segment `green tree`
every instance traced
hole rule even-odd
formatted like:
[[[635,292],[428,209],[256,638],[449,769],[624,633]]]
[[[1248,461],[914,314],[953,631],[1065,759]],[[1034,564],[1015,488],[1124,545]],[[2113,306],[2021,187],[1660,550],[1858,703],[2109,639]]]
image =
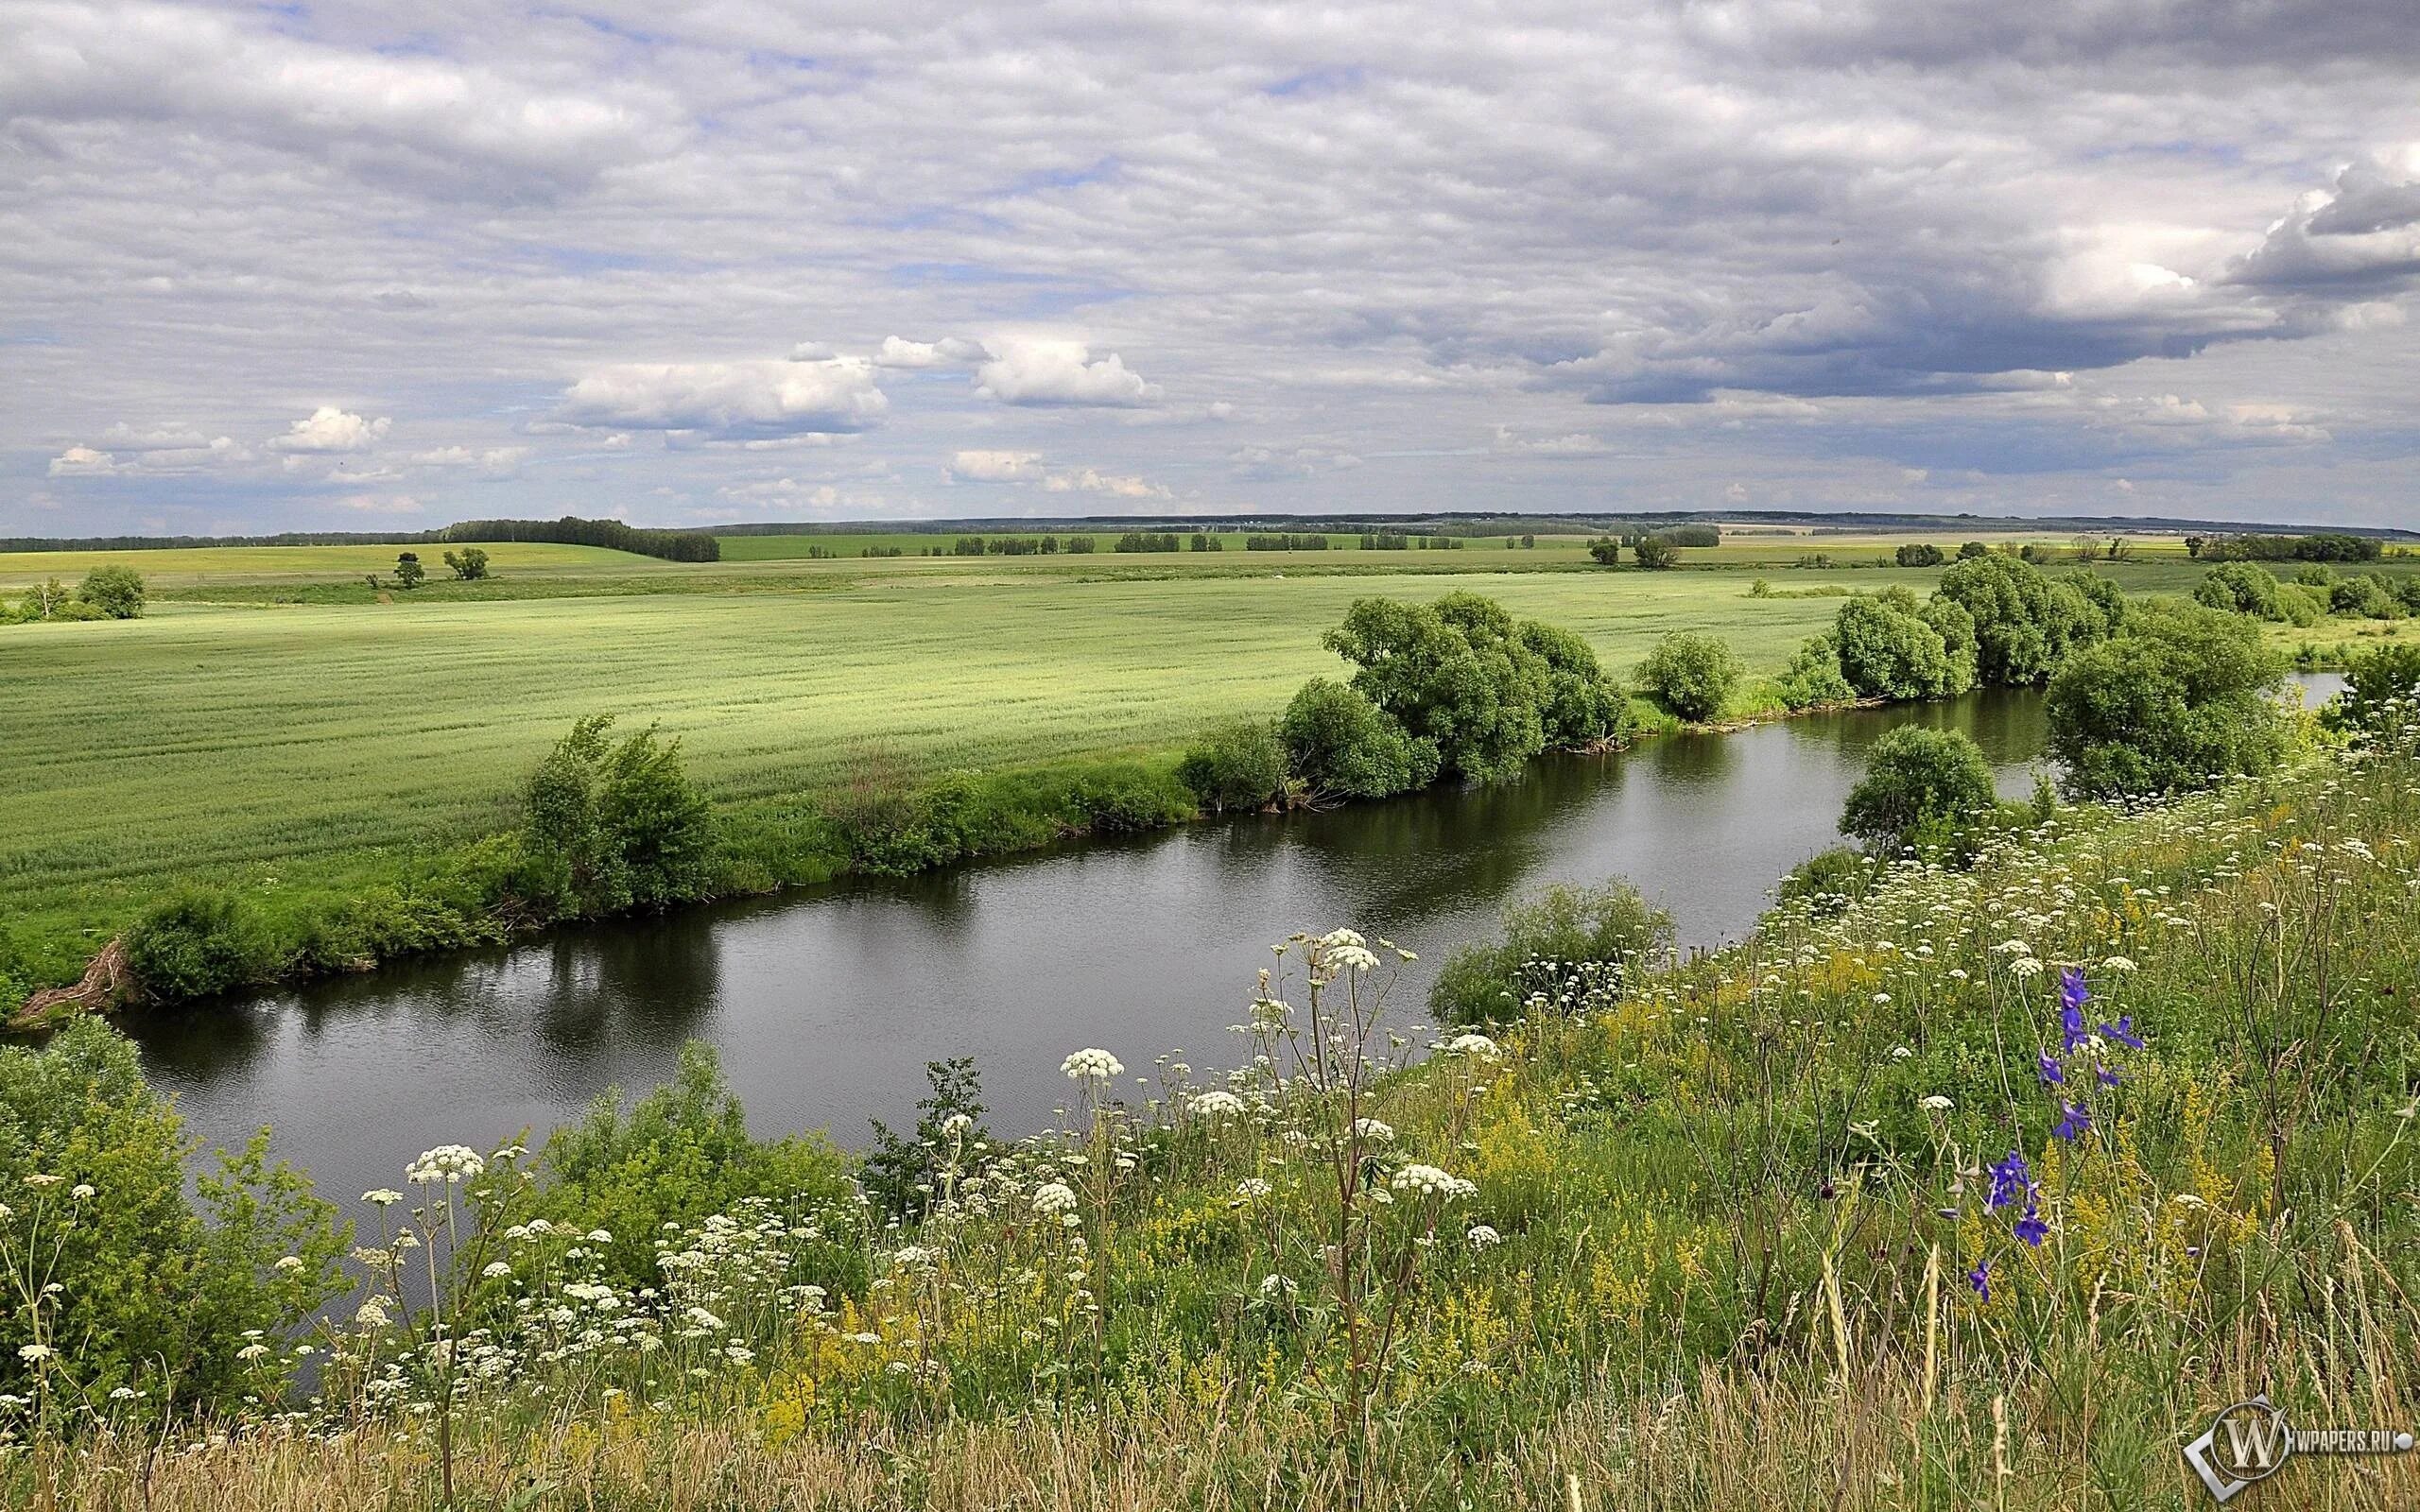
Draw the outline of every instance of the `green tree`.
[[[2070,656],[2051,680],[2048,701],[2051,750],[2065,769],[2063,785],[2071,796],[2094,799],[2196,789],[2225,774],[2266,772],[2282,757],[2287,738],[2285,716],[2271,696],[2283,671],[2283,659],[2265,645],[2258,627],[2240,615],[2192,605],[2154,604],[2139,610],[2120,635]]]
[[[1894,556],[1896,566],[1917,568],[1939,566],[1945,560],[1945,555],[1939,546],[1927,542],[1909,542],[1897,546]]]
[[[106,564],[88,573],[78,589],[76,597],[110,618],[124,620],[141,617],[146,606],[146,586],[141,575],[130,567]]]
[[[1679,551],[1673,542],[1659,535],[1643,535],[1638,540],[1632,550],[1637,567],[1653,570],[1669,569],[1678,566]]]
[[[708,881],[714,833],[711,806],[684,773],[678,740],[660,742],[652,726],[614,745],[607,736],[615,716],[601,713],[579,721],[531,776],[523,794],[524,888],[558,912],[574,915],[604,914],[640,905],[659,905],[700,895]]]
[[[478,546],[466,546],[458,552],[449,549],[442,553],[443,563],[451,570],[458,580],[468,581],[486,579],[489,576],[489,554]]]
[[[1619,541],[1609,535],[1589,540],[1586,548],[1590,556],[1599,565],[1610,567],[1618,565],[1621,547]]]
[[[2251,615],[2271,621],[2283,618],[2278,600],[2279,583],[2272,573],[2251,561],[2223,561],[2207,571],[2191,593],[2196,602],[2210,609]]]
[[[1439,776],[1440,763],[1434,742],[1413,738],[1356,688],[1322,678],[1308,680],[1290,702],[1279,725],[1289,771],[1316,793],[1347,798],[1379,798],[1428,785]]]
[[[1513,619],[1499,604],[1479,595],[1458,591],[1427,606],[1376,598],[1356,600],[1340,627],[1326,635],[1324,644],[1357,665],[1352,685],[1415,740],[1432,744],[1443,772],[1484,782],[1512,776],[1547,746],[1544,712],[1552,679],[1547,661],[1523,641]]]
[[[1858,696],[1897,700],[1938,698],[1966,690],[1940,628],[1927,620],[1913,595],[1900,588],[1880,595],[1853,597],[1842,604],[1835,618],[1833,632],[1842,676]]]
[[[1945,571],[1936,591],[1939,597],[1958,605],[1972,618],[1977,646],[1976,675],[1982,683],[2021,687],[2046,679],[2066,649],[2064,624],[2053,606],[2049,581],[2035,566],[2002,555],[1989,554],[1959,561]]]
[[[1991,554],[1991,547],[1981,541],[1968,541],[1961,545],[1956,554],[1957,560],[1966,560]]]
[[[1516,628],[1519,639],[1545,665],[1547,686],[1541,715],[1547,746],[1556,748],[1582,748],[1621,736],[1625,701],[1619,689],[1604,671],[1593,648],[1577,633],[1534,620],[1523,620]]]
[[[1803,642],[1778,680],[1785,703],[1794,711],[1850,703],[1858,696],[1841,671],[1839,644],[1833,633],[1826,630]]]
[[[1663,637],[1641,662],[1635,675],[1640,688],[1664,708],[1684,720],[1702,721],[1716,716],[1745,671],[1726,642],[1702,631],[1674,631]]]
[[[407,590],[416,589],[427,576],[416,552],[406,551],[399,554],[394,571],[395,579],[399,586]]]
[[[1841,824],[1841,832],[1883,850],[1947,842],[1979,815],[1991,813],[1996,802],[1990,767],[1979,747],[1964,732],[1904,725],[1888,731],[1871,749],[1865,775],[1848,796]]]
[[[2386,581],[2377,575],[2349,576],[2335,582],[2329,589],[2328,610],[2335,615],[2377,619],[2395,619],[2403,616],[2403,606]]]
[[[1238,719],[1212,728],[1184,753],[1176,774],[1207,811],[1253,810],[1268,804],[1284,790],[1288,778],[1287,750],[1276,732],[1265,720]]]

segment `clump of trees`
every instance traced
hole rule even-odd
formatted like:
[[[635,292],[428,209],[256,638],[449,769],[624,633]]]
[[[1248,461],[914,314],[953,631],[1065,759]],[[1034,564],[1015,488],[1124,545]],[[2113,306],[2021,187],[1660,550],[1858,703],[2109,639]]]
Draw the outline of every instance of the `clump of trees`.
[[[588,520],[567,516],[552,521],[494,520],[460,522],[426,537],[404,538],[438,543],[482,542],[544,542],[596,546],[683,562],[713,562],[720,559],[719,540],[711,533],[638,528],[614,520]]]
[[[2186,542],[2190,555],[2205,561],[2259,561],[2287,560],[2360,563],[2378,560],[2383,552],[2382,542],[2377,538],[2347,533],[2320,533],[2303,535],[2244,534],[2214,538],[2187,537]]]
[[[141,617],[147,604],[145,581],[137,571],[122,565],[106,565],[93,569],[73,590],[54,576],[27,590],[13,607],[0,599],[0,625],[53,621],[129,620]]]
[[[2120,799],[2196,789],[2225,774],[2266,772],[2281,759],[2288,740],[2285,715],[2272,696],[2284,670],[2283,659],[2265,644],[2256,625],[2243,616],[2194,604],[2156,603],[2135,610],[2120,635],[2072,654],[2050,679],[2048,703],[2051,749],[2065,769],[2065,790],[2079,799]]]
[[[1114,550],[1120,553],[1171,553],[1182,549],[1179,536],[1172,532],[1152,532],[1130,531],[1119,536],[1114,544]]]
[[[1941,566],[1946,558],[1945,555],[1938,545],[1925,542],[1912,542],[1900,545],[1894,553],[1895,564],[1901,567],[1920,568]]]
[[[487,580],[490,576],[490,556],[484,549],[476,546],[467,546],[458,551],[449,549],[442,553],[443,563],[458,581]]]
[[[1322,551],[1329,549],[1329,538],[1322,533],[1256,533],[1246,536],[1245,548],[1252,551]]]
[[[1639,568],[1652,570],[1667,570],[1677,566],[1679,562],[1678,543],[1665,535],[1646,535],[1638,538],[1632,545],[1634,560]]]

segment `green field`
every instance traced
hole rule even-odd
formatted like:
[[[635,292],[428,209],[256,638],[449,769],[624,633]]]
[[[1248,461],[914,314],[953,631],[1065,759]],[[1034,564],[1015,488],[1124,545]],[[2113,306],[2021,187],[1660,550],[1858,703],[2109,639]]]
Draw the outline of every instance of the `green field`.
[[[1170,751],[1219,716],[1274,713],[1306,676],[1342,670],[1319,638],[1362,594],[1424,598],[1466,587],[1585,636],[1617,674],[1675,627],[1716,630],[1758,672],[1771,673],[1837,611],[1839,593],[1904,581],[1925,592],[1937,572],[1872,567],[1887,538],[1773,538],[1691,555],[1692,570],[1657,574],[1593,568],[1577,538],[1543,538],[1533,551],[1478,541],[1463,550],[809,559],[782,553],[852,538],[741,537],[752,558],[692,566],[585,547],[493,546],[493,582],[373,592],[359,576],[393,564],[391,546],[276,547],[0,556],[0,587],[129,561],[153,585],[153,611],[142,620],[0,627],[0,928],[54,976],[182,880],[237,885],[267,899],[342,892],[392,871],[414,852],[506,827],[515,784],[575,718],[604,711],[683,738],[693,772],[733,810],[830,792],[873,766],[897,779]],[[2181,557],[2110,565],[2129,592],[2181,589],[2199,576]],[[1855,565],[1828,572],[1771,567],[1760,553],[1792,560],[1812,543]],[[2331,623],[2289,637],[2321,642],[2394,627]],[[1750,595],[1761,575],[1778,596]]]

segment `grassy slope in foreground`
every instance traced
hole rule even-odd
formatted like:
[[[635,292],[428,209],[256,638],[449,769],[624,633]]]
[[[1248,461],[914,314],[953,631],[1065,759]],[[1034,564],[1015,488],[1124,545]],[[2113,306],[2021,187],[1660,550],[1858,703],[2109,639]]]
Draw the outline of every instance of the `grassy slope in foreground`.
[[[617,1302],[614,1332],[664,1336],[535,1364],[544,1329],[495,1336],[507,1363],[459,1408],[460,1478],[476,1504],[645,1507],[1443,1507],[2182,1509],[2207,1504],[2177,1451],[2225,1404],[2267,1389],[2302,1426],[2400,1427],[2419,1409],[2408,1366],[2420,1343],[2411,1076],[2420,1052],[2403,997],[2420,975],[2420,762],[2399,757],[2349,765],[2329,758],[2128,820],[2080,813],[1965,874],[1910,868],[1833,919],[1784,909],[1748,944],[1599,995],[1383,1083],[1361,1107],[1247,1074],[1242,1111],[1196,1109],[1175,1067],[1155,1077],[1158,1115],[1114,1113],[1023,1148],[937,1220],[897,1234],[830,1209],[817,1239],[746,1231],[665,1298]],[[342,1417],[328,1439],[272,1432],[164,1459],[147,1503],[162,1509],[426,1504],[437,1474],[425,1418]],[[1324,1247],[1339,1218],[1332,1152],[1354,1113],[1392,1126],[1366,1149],[1391,1203],[1362,1200],[1352,1255],[1379,1261],[1367,1315],[1396,1327],[1361,1414],[1355,1405]],[[2277,1504],[2384,1509],[2420,1494],[2420,1463],[2298,1454],[2262,1493]],[[842,1233],[877,1279],[834,1286],[821,1310],[763,1307],[764,1283]],[[85,1462],[56,1456],[77,1506],[112,1506],[146,1446],[119,1440]],[[2055,969],[2081,964],[2093,995],[2061,1090],[2041,1084],[2035,1053],[2063,1051]],[[513,1251],[511,1287],[548,1292],[591,1264],[543,1236]],[[1443,1167],[1475,1188],[1447,1200],[1421,1194],[1417,1167]],[[2014,1151],[2030,1167],[1995,1204],[1987,1167]],[[2072,1141],[2053,1132],[2070,1102],[2092,1115]]]
[[[908,775],[1174,748],[1218,716],[1274,713],[1306,676],[1341,669],[1318,640],[1357,595],[1427,596],[1476,586],[1514,610],[1579,630],[1619,670],[1675,627],[1717,628],[1759,670],[1777,670],[1798,641],[1835,612],[1836,599],[1750,599],[1742,577],[1716,573],[1067,579],[977,564],[971,575],[904,573],[840,591],[251,609],[169,605],[141,622],[18,626],[0,635],[0,719],[9,756],[0,773],[0,921],[26,948],[53,943],[51,971],[67,970],[165,890],[189,878],[255,890],[263,902],[348,890],[385,874],[413,847],[506,827],[515,785],[575,718],[607,710],[682,737],[692,769],[718,799],[736,804],[831,790],[873,757]]]

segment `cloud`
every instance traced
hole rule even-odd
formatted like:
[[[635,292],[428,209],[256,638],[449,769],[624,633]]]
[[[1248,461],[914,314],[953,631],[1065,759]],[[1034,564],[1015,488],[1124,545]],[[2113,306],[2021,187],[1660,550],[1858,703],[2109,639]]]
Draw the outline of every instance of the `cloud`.
[[[1161,390],[1126,368],[1117,352],[1094,360],[1086,344],[1069,341],[1026,340],[1008,343],[998,354],[982,363],[977,371],[977,392],[1006,404],[1030,406],[1138,407],[1157,402]]]
[[[2340,170],[2331,192],[2308,194],[2293,213],[2275,222],[2259,247],[2236,262],[2227,273],[2231,283],[2271,291],[2336,296],[2366,296],[2403,290],[2420,279],[2420,180],[2392,179],[2376,164],[2354,164]]]
[[[54,477],[108,476],[132,471],[131,467],[119,462],[112,454],[81,445],[71,445],[48,462],[47,475]]]
[[[1100,493],[1126,499],[1165,499],[1173,497],[1169,490],[1139,476],[1104,474],[1090,467],[1073,472],[1049,474],[1045,480],[1046,490],[1053,492],[1084,491]]]
[[[875,384],[871,364],[861,359],[835,358],[818,361],[764,360],[714,363],[611,365],[577,381],[554,414],[559,421],[582,427],[697,433],[710,438],[739,440],[861,432],[880,423],[889,402]]]
[[[951,478],[978,482],[1001,482],[1028,480],[1041,475],[1042,454],[1037,452],[995,450],[961,450],[954,453],[947,469]]]
[[[895,369],[923,369],[977,363],[990,358],[991,352],[980,343],[961,338],[948,337],[933,342],[916,342],[889,335],[883,339],[873,359],[877,366]]]
[[[359,453],[386,436],[392,425],[389,418],[370,419],[334,406],[320,406],[308,417],[291,422],[286,434],[270,438],[265,445],[272,452],[302,455]]]

